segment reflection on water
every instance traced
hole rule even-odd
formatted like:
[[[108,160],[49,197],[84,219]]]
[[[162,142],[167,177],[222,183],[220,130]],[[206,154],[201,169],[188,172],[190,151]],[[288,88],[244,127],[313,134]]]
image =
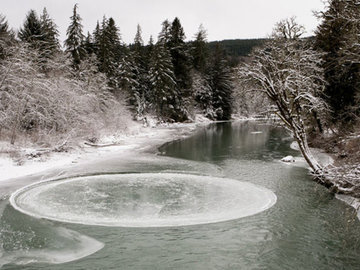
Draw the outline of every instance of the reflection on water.
[[[200,130],[193,136],[185,140],[180,140],[169,143],[160,148],[160,152],[165,155],[180,158],[201,161],[206,161],[215,162],[231,158],[244,160],[245,159],[256,159],[268,161],[280,158],[288,154],[297,154],[294,150],[290,149],[284,141],[287,135],[282,128],[278,128],[265,124],[259,124],[255,125],[249,121],[235,127],[232,122],[213,124],[205,127]]]
[[[160,152],[171,157],[148,155],[126,158],[119,156],[83,167],[73,169],[73,172],[87,171],[91,173],[100,172],[186,172],[227,177],[263,186],[273,191],[277,196],[277,203],[271,208],[256,215],[226,222],[183,227],[153,228],[119,228],[92,226],[40,221],[17,212],[7,205],[0,221],[0,232],[15,227],[18,222],[23,223],[23,229],[28,233],[26,237],[19,237],[14,240],[19,242],[19,251],[25,244],[31,252],[38,247],[36,243],[48,243],[46,247],[58,242],[58,234],[54,233],[50,236],[34,229],[26,231],[27,227],[43,226],[41,231],[61,227],[86,235],[105,244],[104,248],[83,259],[63,264],[28,264],[20,266],[13,263],[5,265],[0,269],[49,269],[53,270],[74,269],[159,269],[237,269],[359,269],[360,261],[360,223],[356,218],[354,210],[337,200],[324,188],[311,181],[305,168],[290,166],[277,161],[285,155],[299,155],[289,147],[288,135],[281,129],[262,124],[237,122],[210,125],[188,139],[174,142],[161,147]],[[4,234],[1,239],[11,244],[11,234]],[[11,249],[12,245],[6,244],[6,249]],[[12,216],[20,218],[13,221]],[[67,249],[72,246],[64,244]]]

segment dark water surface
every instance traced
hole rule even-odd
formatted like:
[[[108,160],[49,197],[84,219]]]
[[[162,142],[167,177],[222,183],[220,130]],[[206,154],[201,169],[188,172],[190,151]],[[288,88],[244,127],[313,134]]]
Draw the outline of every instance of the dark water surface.
[[[145,154],[141,157],[114,157],[81,169],[90,174],[123,172],[150,173],[159,172],[204,175],[229,178],[262,186],[274,192],[277,197],[277,202],[273,207],[258,214],[234,220],[217,223],[187,226],[142,228],[108,227],[66,223],[37,219],[20,213],[10,205],[6,195],[0,202],[0,269],[205,269],[360,269],[360,223],[352,209],[336,199],[322,187],[311,181],[306,168],[300,166],[283,164],[277,160],[287,155],[299,156],[299,153],[289,148],[290,140],[283,130],[269,125],[251,122],[235,122],[215,124],[202,128],[190,138],[169,143],[159,149],[161,155]],[[88,256],[84,256],[98,249],[100,250]],[[83,258],[71,262],[71,260],[79,257]]]

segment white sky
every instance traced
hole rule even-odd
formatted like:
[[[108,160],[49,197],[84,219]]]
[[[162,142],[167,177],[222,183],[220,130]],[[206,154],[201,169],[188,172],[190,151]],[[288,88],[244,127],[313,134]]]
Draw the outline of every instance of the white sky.
[[[226,39],[249,38],[262,38],[270,34],[275,23],[280,20],[296,15],[298,23],[305,26],[307,31],[306,35],[311,35],[319,23],[312,12],[323,10],[322,0],[103,0],[99,1],[91,0],[0,0],[0,13],[4,15],[12,28],[16,30],[21,27],[28,11],[33,8],[39,15],[42,11],[43,7],[47,8],[48,12],[58,26],[60,33],[60,40],[64,40],[74,3],[79,3],[79,11],[84,27],[84,35],[89,30],[91,34],[95,28],[97,20],[101,21],[105,14],[107,18],[113,17],[120,30],[123,41],[127,43],[132,42],[136,32],[136,27],[139,22],[142,29],[144,42],[147,43],[151,34],[156,39],[161,29],[161,23],[166,19],[172,20],[178,16],[188,39],[192,39],[201,23],[207,31],[209,41]]]

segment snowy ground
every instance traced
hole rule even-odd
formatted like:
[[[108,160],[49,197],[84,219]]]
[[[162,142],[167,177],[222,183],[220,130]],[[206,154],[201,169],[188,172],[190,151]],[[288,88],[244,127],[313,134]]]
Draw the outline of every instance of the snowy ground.
[[[53,152],[49,155],[45,157],[27,159],[21,165],[8,154],[4,154],[0,155],[0,181],[2,181],[38,173],[49,170],[68,166],[77,163],[81,163],[107,156],[112,153],[128,153],[153,147],[167,141],[182,137],[188,136],[197,126],[207,124],[211,121],[201,116],[197,116],[195,123],[180,124],[180,123],[157,125],[152,124],[150,119],[150,125],[146,127],[136,121],[130,131],[127,131],[127,134],[119,134],[102,137],[95,145],[83,143],[77,148],[67,153],[61,152]],[[19,150],[30,153],[36,151],[36,149],[27,148]]]

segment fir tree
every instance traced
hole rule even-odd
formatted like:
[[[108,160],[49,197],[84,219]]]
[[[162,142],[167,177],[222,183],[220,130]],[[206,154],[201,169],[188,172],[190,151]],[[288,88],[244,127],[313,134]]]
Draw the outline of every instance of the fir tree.
[[[138,23],[137,27],[137,31],[134,39],[134,50],[139,52],[142,48],[144,44],[141,34],[142,34],[142,31],[140,26]]]
[[[85,51],[83,47],[84,36],[82,30],[83,27],[81,23],[81,18],[77,12],[77,4],[75,4],[73,10],[73,14],[70,18],[71,22],[67,30],[67,38],[65,41],[66,52],[70,53],[72,58],[72,62],[73,68],[78,69],[81,62],[81,61],[85,55]]]
[[[90,33],[91,32],[88,32],[83,44],[83,47],[86,52],[88,56],[93,55],[91,54],[95,53],[95,51],[93,39]]]
[[[158,42],[160,42],[167,45],[170,40],[171,32],[170,34],[171,29],[171,25],[168,20],[165,20],[162,24],[162,29],[158,36]]]
[[[232,92],[233,88],[232,83],[230,72],[226,59],[224,51],[223,51],[218,44],[212,56],[211,63],[209,69],[207,73],[207,82],[211,90],[212,104],[215,113],[214,117],[218,120],[231,120],[232,104]]]
[[[121,46],[119,30],[116,25],[114,20],[111,17],[108,21],[104,16],[101,26],[101,29],[98,25],[94,35],[96,40],[96,52],[99,62],[99,71],[104,72],[108,77],[112,86],[116,86],[116,79],[115,70],[121,57]]]
[[[324,97],[330,105],[332,110],[332,118],[334,122],[348,122],[354,120],[354,115],[360,113],[360,109],[356,100],[356,96],[360,94],[360,70],[359,57],[360,53],[358,44],[360,44],[360,22],[359,24],[360,11],[359,7],[354,0],[329,0],[329,5],[327,10],[319,16],[323,19],[316,32],[316,36],[315,47],[321,50],[325,53],[323,57],[323,65],[325,78],[327,84]],[[354,60],[357,56],[358,61]]]
[[[183,29],[178,18],[175,18],[171,26],[170,33],[170,37],[167,45],[170,50],[172,61],[174,68],[174,72],[176,79],[177,84],[182,93],[181,93],[184,98],[190,96],[190,90],[192,82],[191,81],[191,77],[190,73],[191,67],[190,56],[188,52],[188,48],[185,42],[185,34]]]
[[[5,17],[0,14],[0,60],[4,59],[6,57],[8,53],[7,51],[8,49],[13,43],[15,41],[14,34],[9,28],[8,23],[5,18]]]
[[[195,35],[195,40],[192,45],[192,51],[193,65],[196,70],[201,72],[202,73],[205,71],[207,58],[208,58],[208,54],[207,39],[206,41],[207,35],[206,30],[204,29],[202,25],[200,25],[198,31]]]
[[[94,31],[93,32],[93,46],[94,52],[97,56],[98,54],[98,53],[100,45],[100,40],[102,33],[101,33],[102,31],[100,27],[99,21],[98,20]]]
[[[145,53],[144,48],[143,40],[141,34],[141,29],[140,25],[137,25],[137,30],[136,34],[134,38],[134,43],[131,47],[135,67],[135,75],[137,83],[133,92],[133,102],[136,107],[136,114],[138,119],[142,117],[143,113],[146,109],[147,101],[149,101],[148,94],[148,89],[150,88],[149,83],[147,69],[148,71],[148,66],[147,57]]]
[[[26,17],[23,27],[19,30],[18,35],[19,39],[24,42],[27,42],[31,47],[35,49],[39,49],[42,42],[43,42],[44,38],[44,34],[42,30],[42,26],[39,18],[34,10],[30,10]]]
[[[126,53],[124,53],[119,62],[119,64],[117,68],[117,74],[119,83],[119,87],[124,91],[129,94],[130,98],[129,99],[130,106],[134,104],[133,97],[137,86],[136,73],[137,75],[136,67],[134,64],[133,58],[130,52]]]
[[[172,119],[176,121],[177,120],[182,117],[180,113],[181,109],[177,88],[175,77],[173,70],[173,65],[171,59],[171,55],[164,43],[159,42],[155,47],[151,58],[149,74],[149,79],[151,83],[151,100],[159,117],[161,117],[167,120]]]
[[[59,41],[58,39],[59,33],[56,25],[47,12],[46,8],[44,8],[41,16],[40,19],[41,28],[43,36],[42,41],[43,39],[43,41],[41,45],[41,52],[40,52],[43,57],[47,59],[51,57],[57,52],[59,51],[60,47]]]
[[[8,22],[7,22],[5,17],[4,16],[0,14],[0,38],[2,38],[6,36],[8,36],[12,33],[11,32],[9,28]]]

